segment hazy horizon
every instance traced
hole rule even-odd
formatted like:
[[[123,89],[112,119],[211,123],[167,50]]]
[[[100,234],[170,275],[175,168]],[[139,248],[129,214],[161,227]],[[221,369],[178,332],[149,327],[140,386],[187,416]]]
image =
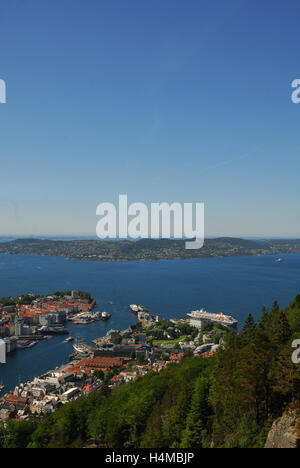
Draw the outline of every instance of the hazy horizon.
[[[128,240],[135,241],[142,240],[140,239],[133,239],[129,238],[121,239],[117,238],[113,239],[100,239],[95,235],[58,235],[60,234],[52,235],[43,234],[39,235],[31,235],[21,234],[19,235],[0,235],[0,239],[8,239],[12,240],[19,239],[40,239],[59,240],[63,239],[74,240],[86,240],[100,240],[109,242],[114,241]],[[216,235],[211,235],[205,236],[205,239],[224,238],[230,238],[250,240],[296,240],[300,239],[300,235],[293,237],[287,237],[275,236],[271,237],[263,236],[250,236],[228,235],[223,235],[220,234]],[[169,240],[181,240],[172,238]],[[183,241],[186,238],[182,238]],[[157,240],[156,238],[151,240]]]

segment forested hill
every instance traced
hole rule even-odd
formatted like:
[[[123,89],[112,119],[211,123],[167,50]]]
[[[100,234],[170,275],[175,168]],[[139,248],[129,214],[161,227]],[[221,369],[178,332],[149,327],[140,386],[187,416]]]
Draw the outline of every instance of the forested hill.
[[[94,261],[104,260],[109,261],[175,259],[210,257],[246,255],[258,255],[292,253],[300,253],[300,240],[273,240],[257,241],[226,237],[212,239],[206,239],[203,248],[198,250],[189,250],[185,249],[185,240],[156,239],[143,239],[135,241],[124,240],[120,241],[82,240],[70,240],[70,241],[39,239],[18,239],[13,241],[0,243],[0,253],[17,254],[42,255],[64,256],[73,259],[84,259]]]
[[[4,447],[82,447],[92,437],[100,447],[117,448],[149,447],[153,448],[250,447],[263,447],[273,421],[281,415],[287,407],[300,408],[300,364],[293,364],[291,357],[294,350],[291,345],[293,340],[300,337],[300,295],[295,298],[287,309],[281,311],[276,301],[271,310],[263,309],[261,318],[258,324],[249,316],[241,333],[237,335],[229,333],[226,344],[212,358],[186,357],[178,364],[172,364],[159,374],[150,374],[111,390],[105,384],[99,391],[80,401],[69,403],[44,420],[41,424],[37,421],[16,423],[8,421],[0,430],[0,440]]]

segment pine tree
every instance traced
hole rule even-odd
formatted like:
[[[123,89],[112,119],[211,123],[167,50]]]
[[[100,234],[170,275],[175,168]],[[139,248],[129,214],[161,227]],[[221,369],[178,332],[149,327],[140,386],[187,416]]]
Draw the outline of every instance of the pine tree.
[[[262,313],[260,321],[261,323],[265,323],[269,317],[269,312],[267,307],[265,306],[263,306],[262,309]]]
[[[287,343],[287,341],[291,338],[292,332],[289,322],[286,316],[285,312],[281,311],[279,317],[278,323],[276,329],[276,334],[275,338],[278,345],[282,345]]]
[[[263,330],[269,330],[269,327],[271,319],[271,315],[267,307],[263,305],[262,310],[262,314],[260,319],[257,325],[257,327]]]
[[[240,415],[246,412],[254,416],[256,421],[263,420],[268,415],[269,407],[270,390],[269,385],[269,373],[272,362],[272,347],[269,339],[262,329],[258,328],[255,333],[253,339],[249,345],[244,347],[239,353],[236,371],[236,386],[235,403],[240,407]]]
[[[245,333],[247,333],[250,329],[251,331],[256,328],[255,322],[251,313],[250,313],[247,318],[242,331]]]
[[[275,313],[280,311],[280,308],[278,302],[275,300],[273,303],[273,305],[271,311],[271,312]]]
[[[273,384],[274,390],[278,392],[281,400],[280,402],[285,404],[291,400],[295,402],[300,403],[300,365],[292,363],[291,354],[291,348],[289,344],[288,344],[281,349],[276,362],[276,366],[274,366],[274,380]],[[278,414],[282,412],[281,406],[279,406]]]
[[[186,425],[181,444],[183,448],[201,448],[203,444],[203,438],[207,439],[207,426],[209,417],[212,411],[209,401],[209,383],[207,379],[203,377],[199,377],[196,381],[191,404],[191,408],[187,418]]]
[[[249,344],[251,341],[254,335],[256,329],[256,325],[254,320],[252,314],[250,313],[247,318],[243,328],[242,331],[242,343],[245,345]]]

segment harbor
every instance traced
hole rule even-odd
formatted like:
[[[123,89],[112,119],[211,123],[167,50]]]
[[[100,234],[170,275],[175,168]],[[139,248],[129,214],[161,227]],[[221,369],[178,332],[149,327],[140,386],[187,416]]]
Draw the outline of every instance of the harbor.
[[[203,358],[211,358],[224,343],[224,331],[212,325],[210,331],[206,330],[206,335],[202,334],[194,324],[192,318],[171,319],[167,320],[149,312],[144,306],[129,305],[128,312],[135,309],[137,322],[122,330],[109,330],[104,337],[93,340],[93,345],[86,344],[82,338],[77,337],[73,345],[73,352],[69,357],[69,362],[39,376],[35,376],[31,381],[20,382],[0,399],[0,420],[10,419],[27,420],[38,415],[43,417],[55,411],[68,402],[83,398],[93,391],[99,389],[104,381],[111,388],[136,379],[150,372],[160,372],[172,363],[180,361],[186,353]],[[62,342],[66,344],[73,342],[73,337],[71,336]],[[209,316],[215,315],[206,312],[207,324]]]
[[[94,346],[93,341],[103,338],[109,330],[124,330],[137,321],[136,316],[129,307],[130,304],[142,304],[154,314],[167,318],[179,318],[203,305],[208,311],[225,313],[234,316],[242,325],[250,311],[256,319],[260,314],[262,305],[271,305],[275,297],[281,306],[287,305],[290,298],[298,293],[298,285],[296,272],[300,267],[300,255],[282,255],[283,261],[279,268],[275,261],[278,256],[251,257],[241,257],[184,261],[146,262],[110,263],[98,263],[79,261],[70,262],[62,258],[51,257],[0,255],[0,296],[17,296],[27,291],[37,294],[45,295],[51,291],[76,288],[90,291],[98,305],[94,310],[106,310],[111,314],[111,318],[105,321],[101,320],[87,325],[73,325],[71,321],[66,322],[69,335],[45,335],[36,346],[7,354],[7,365],[0,365],[0,381],[5,387],[0,394],[1,396],[21,382],[25,382],[52,369],[69,362],[70,355],[74,353],[73,345],[77,336],[81,336],[87,345]],[[74,338],[74,342],[64,342],[70,336]],[[178,280],[184,277],[185,282]]]
[[[110,319],[111,314],[105,311],[103,312],[93,310],[97,304],[95,299],[90,296],[89,294],[72,290],[71,292],[59,293],[43,296],[36,296],[30,293],[18,297],[4,298],[0,299],[0,342],[5,348],[4,355],[1,362],[6,363],[6,355],[21,349],[29,349],[37,345],[40,341],[49,339],[57,335],[68,335],[69,333],[66,323],[71,323],[74,325],[87,325],[101,320],[105,321]],[[65,339],[65,344],[72,340]]]

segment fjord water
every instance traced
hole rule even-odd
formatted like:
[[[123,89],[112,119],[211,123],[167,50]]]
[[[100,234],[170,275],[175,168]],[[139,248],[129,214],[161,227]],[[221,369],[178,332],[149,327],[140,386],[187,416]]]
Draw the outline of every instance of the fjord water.
[[[124,262],[105,262],[71,261],[61,257],[8,255],[0,254],[0,296],[15,296],[29,292],[41,294],[53,293],[58,290],[77,289],[89,291],[97,300],[98,306],[96,310],[107,311],[113,315],[108,322],[97,322],[89,325],[75,326],[69,323],[67,326],[73,338],[79,335],[88,343],[93,339],[104,335],[110,329],[123,329],[135,322],[136,318],[129,310],[128,305],[134,303],[146,305],[150,311],[166,318],[183,317],[191,310],[203,307],[212,312],[223,312],[238,318],[240,327],[250,312],[258,319],[263,305],[270,306],[276,298],[282,307],[286,306],[300,290],[299,274],[300,270],[300,254],[281,255],[283,262],[275,263],[277,256],[263,256],[233,257],[187,260]],[[20,382],[24,382],[68,361],[68,357],[72,350],[72,344],[63,344],[65,337],[58,336],[40,343],[32,349],[22,350],[8,356],[7,364],[0,367],[0,382],[5,385],[4,393]]]

